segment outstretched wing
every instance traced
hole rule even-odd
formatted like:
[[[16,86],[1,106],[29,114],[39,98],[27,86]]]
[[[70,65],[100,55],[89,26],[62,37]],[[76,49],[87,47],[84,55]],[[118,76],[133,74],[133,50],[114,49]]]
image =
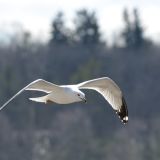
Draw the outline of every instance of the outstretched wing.
[[[27,86],[26,86],[25,90],[30,90],[41,91],[47,93],[49,93],[58,88],[59,88],[59,86],[52,83],[44,80],[43,79],[40,79],[36,80],[32,82]]]
[[[87,81],[83,82],[79,84],[78,83],[78,88],[81,89],[91,89],[95,90],[101,94],[109,103],[116,112],[120,118],[123,123],[127,123],[128,119],[128,112],[126,103],[121,91],[117,84],[111,79],[107,77],[102,77],[104,78],[100,78]]]
[[[23,88],[17,93],[12,97],[5,103],[0,107],[0,111],[1,110],[9,103],[20,94],[25,90],[33,90],[40,91],[48,93],[52,92],[54,90],[59,88],[60,87],[52,83],[46,81],[42,79],[38,79],[34,81],[29,84]]]

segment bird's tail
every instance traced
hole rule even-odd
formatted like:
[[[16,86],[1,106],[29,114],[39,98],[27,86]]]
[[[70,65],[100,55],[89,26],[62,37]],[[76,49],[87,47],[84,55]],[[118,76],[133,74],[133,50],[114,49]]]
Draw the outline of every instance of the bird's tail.
[[[30,98],[28,98],[32,101],[43,103],[46,103],[47,101],[47,96],[41,96],[43,97]]]

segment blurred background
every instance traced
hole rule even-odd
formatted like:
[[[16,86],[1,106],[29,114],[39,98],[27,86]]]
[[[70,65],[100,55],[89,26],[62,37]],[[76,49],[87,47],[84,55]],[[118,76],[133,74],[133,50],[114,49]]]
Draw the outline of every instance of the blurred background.
[[[85,91],[88,100],[87,104],[78,103],[66,105],[60,105],[54,104],[46,105],[32,102],[27,99],[30,97],[35,97],[41,93],[27,91],[18,97],[3,110],[0,113],[0,159],[3,160],[75,160],[117,160],[121,159],[126,160],[143,160],[160,159],[160,89],[159,85],[160,79],[160,24],[159,20],[160,12],[160,2],[157,0],[153,0],[149,2],[133,0],[107,0],[95,1],[87,0],[83,1],[63,0],[33,0],[14,0],[10,1],[6,0],[0,0],[0,104],[2,104],[18,91],[32,81],[41,78],[57,84],[69,84],[78,83],[90,79],[106,76],[111,77],[122,89],[128,106],[129,114],[129,122],[126,126],[122,124],[115,113],[102,96],[93,91]]]

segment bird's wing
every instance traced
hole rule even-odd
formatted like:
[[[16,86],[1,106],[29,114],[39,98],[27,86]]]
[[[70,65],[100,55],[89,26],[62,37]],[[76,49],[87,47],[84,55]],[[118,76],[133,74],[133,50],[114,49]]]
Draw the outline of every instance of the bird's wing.
[[[49,93],[56,89],[59,89],[60,87],[52,83],[46,81],[42,79],[38,79],[34,81],[28,84],[28,85],[23,88],[12,97],[0,107],[0,111],[1,110],[9,103],[20,94],[25,90],[31,90],[42,91],[48,93]]]
[[[39,79],[37,80],[36,80],[32,82],[28,85],[26,86],[25,90],[30,90],[41,91],[47,93],[49,93],[53,91],[54,90],[59,88],[59,86],[52,83],[44,80],[43,79]]]
[[[119,116],[121,120],[123,123],[127,123],[128,119],[128,112],[126,103],[121,91],[117,84],[111,79],[107,77],[102,77],[104,78],[100,78],[87,81],[81,83],[77,85],[79,89],[91,89],[95,90],[101,94],[109,103]]]

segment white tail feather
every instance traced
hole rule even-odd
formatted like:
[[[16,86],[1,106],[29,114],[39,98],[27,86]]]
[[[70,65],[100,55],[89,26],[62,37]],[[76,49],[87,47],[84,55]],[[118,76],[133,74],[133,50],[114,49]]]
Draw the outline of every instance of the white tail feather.
[[[44,103],[46,103],[47,99],[47,96],[41,96],[43,97],[30,98],[28,98],[32,101]]]

